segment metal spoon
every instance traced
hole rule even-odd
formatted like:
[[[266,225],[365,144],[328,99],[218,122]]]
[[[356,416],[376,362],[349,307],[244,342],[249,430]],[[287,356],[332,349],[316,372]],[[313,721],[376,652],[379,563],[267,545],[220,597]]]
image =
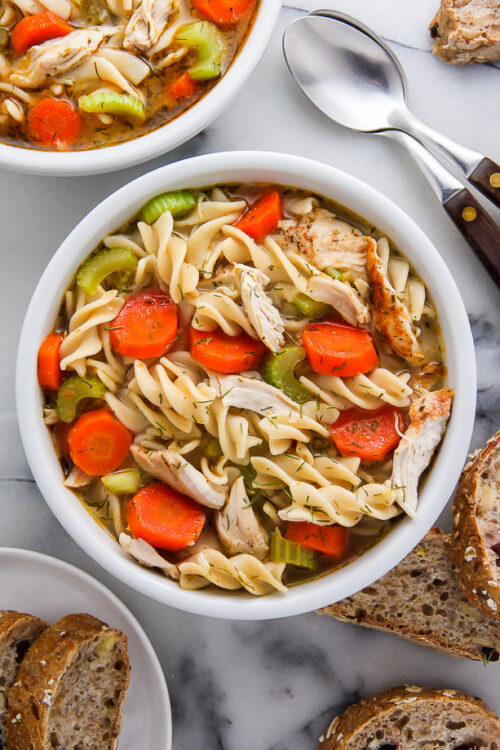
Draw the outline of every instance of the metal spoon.
[[[496,282],[500,286],[500,231],[493,220],[472,195],[421,143],[427,144],[454,161],[467,177],[492,200],[500,206],[500,166],[421,123],[406,107],[405,96],[406,80],[399,62],[382,40],[366,27],[351,17],[334,11],[317,11],[291,22],[284,35],[284,53],[290,71],[308,98],[331,119],[353,130],[389,136],[407,149],[428,179],[449,215],[473,248]]]

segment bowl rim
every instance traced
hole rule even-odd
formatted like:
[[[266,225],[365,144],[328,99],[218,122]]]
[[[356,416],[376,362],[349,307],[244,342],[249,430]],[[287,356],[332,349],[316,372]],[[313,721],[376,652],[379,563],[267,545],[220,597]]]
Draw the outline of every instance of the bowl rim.
[[[188,612],[230,619],[254,620],[278,618],[310,611],[342,599],[372,583],[397,564],[423,537],[448,502],[466,459],[474,422],[476,397],[476,373],[474,345],[466,310],[450,271],[427,236],[398,206],[374,188],[335,168],[303,157],[279,153],[251,152],[226,152],[195,157],[165,166],[136,179],[113,193],[90,212],[65,239],[49,263],[37,285],[26,314],[20,338],[16,366],[16,403],[20,433],[28,462],[41,493],[61,524],[80,547],[110,573],[142,593],[156,600]],[[409,258],[427,285],[437,308],[444,340],[451,386],[456,392],[452,415],[438,455],[420,495],[419,514],[416,519],[404,518],[384,540],[335,573],[289,589],[286,594],[274,593],[264,597],[241,596],[212,590],[186,591],[173,582],[131,560],[112,537],[96,523],[72,491],[63,486],[61,470],[48,431],[41,418],[41,395],[36,376],[37,350],[43,338],[52,328],[63,293],[74,277],[78,265],[105,235],[130,219],[150,197],[166,189],[193,188],[239,181],[272,182],[299,187],[325,195],[345,205],[389,235]]]
[[[272,34],[282,6],[282,0],[261,0],[253,25],[245,42],[223,77],[209,92],[185,112],[173,120],[146,134],[120,144],[79,151],[45,151],[0,142],[0,167],[33,175],[62,176],[93,175],[121,170],[151,160],[178,147],[202,131],[225,110],[252,73],[262,58]]]

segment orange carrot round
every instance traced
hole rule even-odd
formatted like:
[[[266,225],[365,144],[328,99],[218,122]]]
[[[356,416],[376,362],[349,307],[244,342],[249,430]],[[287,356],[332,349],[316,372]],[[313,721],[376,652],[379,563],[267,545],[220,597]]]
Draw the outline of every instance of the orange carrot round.
[[[375,411],[368,411],[355,407],[342,412],[338,419],[330,428],[331,437],[338,451],[345,456],[357,456],[363,461],[377,461],[386,457],[388,453],[396,448],[405,429],[405,420],[400,410],[390,405],[386,405]]]
[[[84,414],[78,419],[68,433],[68,442],[71,458],[74,464],[87,474],[91,476],[102,476],[115,470],[121,465],[128,455],[133,436],[131,432],[107,409],[98,409]]]
[[[74,30],[72,26],[51,11],[45,11],[40,13],[30,15],[25,17],[16,24],[11,33],[11,46],[17,54],[22,55],[32,46],[40,44],[48,40],[66,35]]]
[[[287,525],[284,535],[287,540],[297,543],[304,547],[316,550],[321,553],[329,557],[337,559],[341,558],[344,552],[347,540],[348,533],[346,528],[338,525],[324,526],[318,525],[311,522],[294,522]]]
[[[136,538],[142,539],[157,548],[166,550],[175,551],[183,549],[194,544],[202,531],[206,518],[205,512],[195,501],[160,482],[154,482],[140,490],[127,504],[127,519],[130,530]]]
[[[58,390],[61,383],[61,373],[59,365],[60,358],[59,352],[64,336],[59,333],[53,332],[46,337],[40,347],[38,354],[37,372],[39,385],[46,390]]]
[[[275,230],[279,222],[283,217],[281,198],[280,194],[276,191],[269,191],[262,196],[258,201],[251,206],[235,224],[235,227],[244,232],[258,242],[262,241],[266,236]]]
[[[367,372],[374,368],[378,362],[378,358],[371,335],[365,330],[353,327],[346,323],[339,323],[328,321],[310,324],[305,327],[302,339],[312,369],[317,373],[344,377],[348,377]]]
[[[246,371],[257,368],[267,350],[264,344],[259,340],[254,339],[244,332],[236,336],[230,336],[224,333],[220,328],[208,332],[200,331],[191,326],[189,333],[190,341],[190,351],[193,358],[201,364],[218,372],[229,374]]]
[[[192,0],[192,6],[196,12],[218,25],[233,25],[239,21],[252,10],[255,4],[255,0]]]
[[[171,106],[178,104],[185,100],[193,97],[197,91],[197,86],[190,76],[188,71],[185,71],[182,75],[175,80],[166,90],[165,93],[166,103]]]
[[[177,307],[168,295],[158,290],[148,290],[142,291],[128,299],[118,315],[109,325],[111,344],[116,353],[136,359],[146,359],[161,356],[167,352],[177,335]]]
[[[28,125],[30,134],[33,140],[40,145],[53,147],[64,148],[70,147],[74,142],[80,130],[81,120],[79,113],[74,109],[68,101],[58,100],[47,97],[38,102],[28,114]]]

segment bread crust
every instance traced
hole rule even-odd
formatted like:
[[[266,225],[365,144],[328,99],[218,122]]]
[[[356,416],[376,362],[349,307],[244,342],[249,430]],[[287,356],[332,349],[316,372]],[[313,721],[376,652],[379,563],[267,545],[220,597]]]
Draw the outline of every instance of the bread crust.
[[[376,718],[380,721],[385,716],[393,712],[397,706],[408,704],[408,711],[412,711],[421,706],[427,701],[442,703],[443,712],[453,702],[457,703],[467,709],[474,708],[487,721],[491,722],[492,730],[496,733],[490,738],[495,741],[500,735],[500,722],[497,717],[485,704],[482,700],[474,698],[456,690],[445,690],[434,688],[408,685],[389,689],[361,701],[349,707],[340,715],[335,717],[324,734],[319,741],[318,750],[352,750],[352,742],[356,740],[356,735],[363,731]]]
[[[433,54],[437,55],[445,62],[458,65],[468,64],[476,62],[482,63],[495,61],[500,59],[500,16],[495,0],[441,0],[441,7],[429,26],[434,41]]]
[[[0,610],[0,641],[2,641],[6,638],[9,637],[13,629],[23,624],[39,625],[41,630],[47,628],[48,624],[43,620],[33,615],[9,610]]]
[[[449,626],[445,630],[430,624],[426,633],[422,634],[419,620],[410,616],[400,618],[387,616],[383,622],[378,617],[380,609],[377,605],[386,591],[373,596],[374,608],[366,606],[364,590],[346,599],[321,609],[318,613],[332,616],[339,620],[356,624],[400,636],[410,641],[456,657],[463,657],[479,661],[487,659],[489,654],[478,643],[454,637],[453,623],[449,622]],[[416,592],[423,586],[422,580],[428,585],[437,574],[430,555],[438,542],[442,546],[443,554],[450,556],[450,536],[438,528],[433,528],[404,560],[375,584],[386,590],[394,588],[394,578],[405,564],[407,569],[410,564],[425,569],[425,575],[421,575],[415,580]],[[490,617],[484,617],[485,625],[490,629],[491,641],[485,641],[483,645],[485,649],[491,649],[490,658],[496,659],[500,650],[500,624]],[[443,589],[455,600],[458,607],[462,603],[469,606],[461,591],[454,582],[443,581]],[[439,591],[435,588],[436,606],[440,606],[438,595]],[[400,608],[405,608],[407,602],[400,600]],[[451,561],[449,575],[453,576]],[[477,612],[477,619],[481,617]]]
[[[500,620],[500,567],[493,566],[489,550],[479,526],[478,517],[481,513],[482,492],[485,488],[482,484],[483,474],[490,469],[495,460],[500,460],[500,429],[487,443],[483,449],[474,455],[471,461],[465,468],[460,479],[453,505],[453,525],[451,553],[459,584],[467,599],[481,611]],[[497,533],[500,539],[500,527]]]
[[[7,736],[9,750],[48,750],[47,735],[51,711],[52,699],[56,697],[60,682],[66,671],[82,648],[94,640],[98,641],[103,635],[114,636],[122,641],[126,647],[126,636],[118,630],[109,627],[104,623],[89,614],[68,614],[46,630],[42,634],[30,647],[20,667],[17,680],[9,693]],[[125,682],[117,708],[117,722],[110,732],[115,738],[119,735],[121,720],[121,707],[124,701],[129,680],[130,667],[125,649],[124,657],[125,669]],[[108,747],[113,748],[117,745],[115,739]]]

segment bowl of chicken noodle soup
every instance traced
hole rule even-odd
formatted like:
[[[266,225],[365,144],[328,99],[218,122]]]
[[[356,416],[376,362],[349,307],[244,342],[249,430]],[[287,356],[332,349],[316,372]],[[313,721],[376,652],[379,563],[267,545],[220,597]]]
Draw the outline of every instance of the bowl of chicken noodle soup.
[[[280,0],[64,0],[0,0],[0,165],[24,171],[47,174],[89,174],[127,167],[166,152],[199,132],[218,116],[258,63],[269,39],[281,5]]]
[[[35,479],[52,510],[77,543],[110,572],[153,598],[192,612],[232,618],[271,618],[304,612],[348,596],[383,575],[419,541],[443,509],[459,475],[469,444],[475,410],[475,359],[468,319],[451,275],[427,237],[398,207],[368,186],[331,167],[297,157],[262,152],[237,152],[199,157],[159,169],[122,188],[92,211],[59,248],[39,283],[26,316],[17,357],[17,403],[22,439]]]

